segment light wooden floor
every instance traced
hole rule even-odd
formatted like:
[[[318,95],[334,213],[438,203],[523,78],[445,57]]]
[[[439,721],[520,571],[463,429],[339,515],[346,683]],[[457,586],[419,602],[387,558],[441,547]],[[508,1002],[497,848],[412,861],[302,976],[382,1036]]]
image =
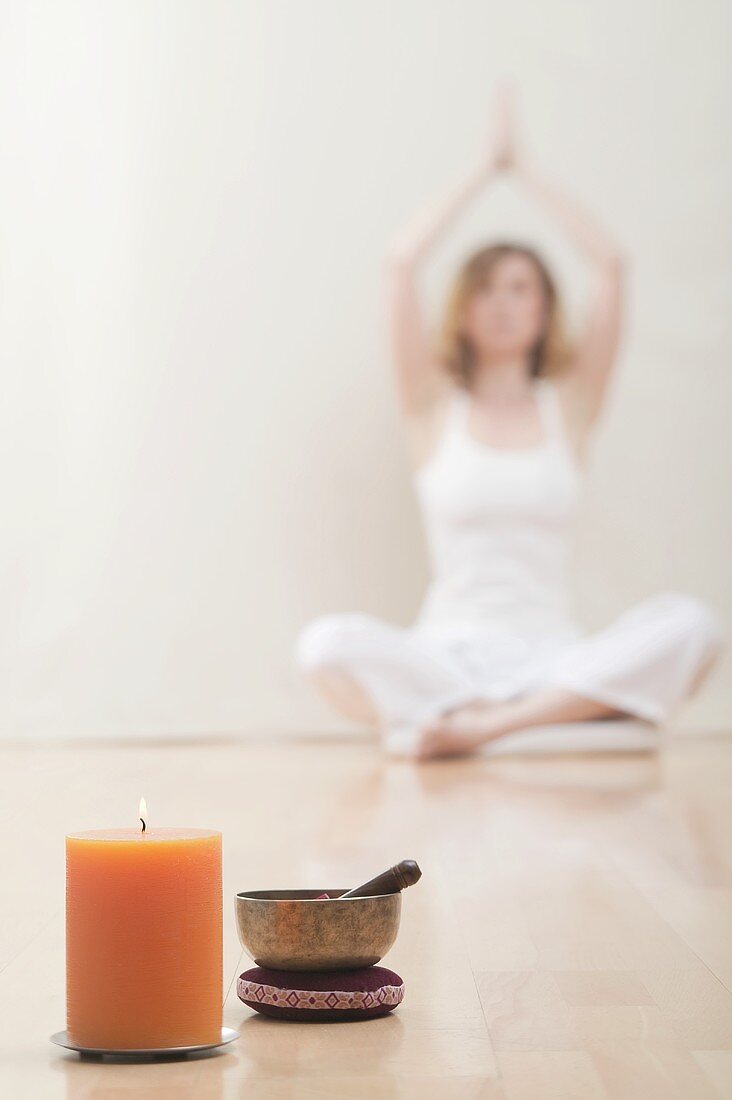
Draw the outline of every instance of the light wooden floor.
[[[521,759],[414,766],[383,761],[367,741],[100,747],[59,746],[0,748],[0,824],[2,828],[2,908],[0,928],[0,1094],[9,1100],[138,1096],[156,1100],[299,1097],[544,1100],[715,1098],[732,1095],[732,738],[676,740],[659,758],[618,757]],[[224,1022],[240,1030],[240,1039],[222,1055],[186,1063],[136,1066],[85,1064],[49,1045],[48,1034],[64,1027],[64,832],[133,822],[141,793],[155,823],[221,827],[224,833],[227,997]],[[231,983],[248,962],[241,958],[233,923],[233,898],[237,889],[354,884],[404,856],[418,858],[425,877],[405,895],[401,935],[386,961],[406,979],[406,1002],[393,1016],[379,1021],[319,1026],[266,1021],[239,1004]]]

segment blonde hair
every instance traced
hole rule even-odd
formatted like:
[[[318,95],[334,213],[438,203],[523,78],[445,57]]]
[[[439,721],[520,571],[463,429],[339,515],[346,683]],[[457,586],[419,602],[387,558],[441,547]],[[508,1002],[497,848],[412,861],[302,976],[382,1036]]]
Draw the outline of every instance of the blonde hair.
[[[571,356],[571,349],[565,326],[556,283],[543,259],[530,247],[510,242],[501,242],[484,247],[469,257],[459,270],[447,300],[440,336],[439,359],[456,382],[465,387],[469,387],[474,369],[474,355],[468,339],[463,332],[465,310],[471,296],[485,285],[499,262],[508,256],[517,255],[526,257],[533,265],[539,276],[546,302],[546,320],[543,332],[529,356],[530,374],[535,377],[557,374],[566,366]]]

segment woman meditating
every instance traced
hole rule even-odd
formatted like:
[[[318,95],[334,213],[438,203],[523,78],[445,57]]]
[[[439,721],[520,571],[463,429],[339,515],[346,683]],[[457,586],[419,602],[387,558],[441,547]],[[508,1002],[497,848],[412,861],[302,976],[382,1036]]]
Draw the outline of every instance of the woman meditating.
[[[402,235],[390,255],[390,309],[398,387],[434,574],[415,626],[405,630],[365,615],[330,615],[307,626],[298,643],[298,659],[322,695],[344,716],[379,726],[392,746],[399,741],[419,758],[464,754],[521,729],[604,719],[636,718],[658,725],[697,687],[721,647],[720,629],[709,609],[688,595],[664,594],[648,598],[597,634],[585,636],[573,618],[568,576],[570,539],[588,444],[604,403],[615,358],[622,313],[623,259],[616,244],[596,220],[530,169],[516,153],[512,110],[505,98],[499,103],[493,148],[447,199]],[[500,173],[507,172],[556,221],[586,260],[592,282],[591,298],[581,337],[572,349],[566,342],[555,281],[540,255],[522,244],[501,241],[482,248],[465,261],[447,301],[440,347],[433,349],[420,309],[419,272],[434,247],[469,202]]]

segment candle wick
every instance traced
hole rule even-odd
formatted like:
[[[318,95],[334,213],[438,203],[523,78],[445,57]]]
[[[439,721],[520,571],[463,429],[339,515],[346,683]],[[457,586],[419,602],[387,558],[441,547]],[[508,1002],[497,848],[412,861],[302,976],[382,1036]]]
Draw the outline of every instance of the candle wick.
[[[146,830],[146,823],[144,819],[140,817],[140,820],[142,824],[142,832],[143,834]]]

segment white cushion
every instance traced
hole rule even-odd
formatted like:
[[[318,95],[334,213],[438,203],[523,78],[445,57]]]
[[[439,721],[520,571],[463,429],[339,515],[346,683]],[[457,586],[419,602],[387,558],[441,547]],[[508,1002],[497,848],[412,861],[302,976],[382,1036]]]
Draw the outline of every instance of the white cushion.
[[[545,725],[511,733],[485,745],[481,750],[482,755],[541,754],[568,753],[644,752],[657,750],[660,740],[660,732],[658,727],[638,719],[609,719],[581,722]],[[384,746],[390,754],[411,756],[415,753],[419,732],[416,727],[394,727],[385,732]]]

